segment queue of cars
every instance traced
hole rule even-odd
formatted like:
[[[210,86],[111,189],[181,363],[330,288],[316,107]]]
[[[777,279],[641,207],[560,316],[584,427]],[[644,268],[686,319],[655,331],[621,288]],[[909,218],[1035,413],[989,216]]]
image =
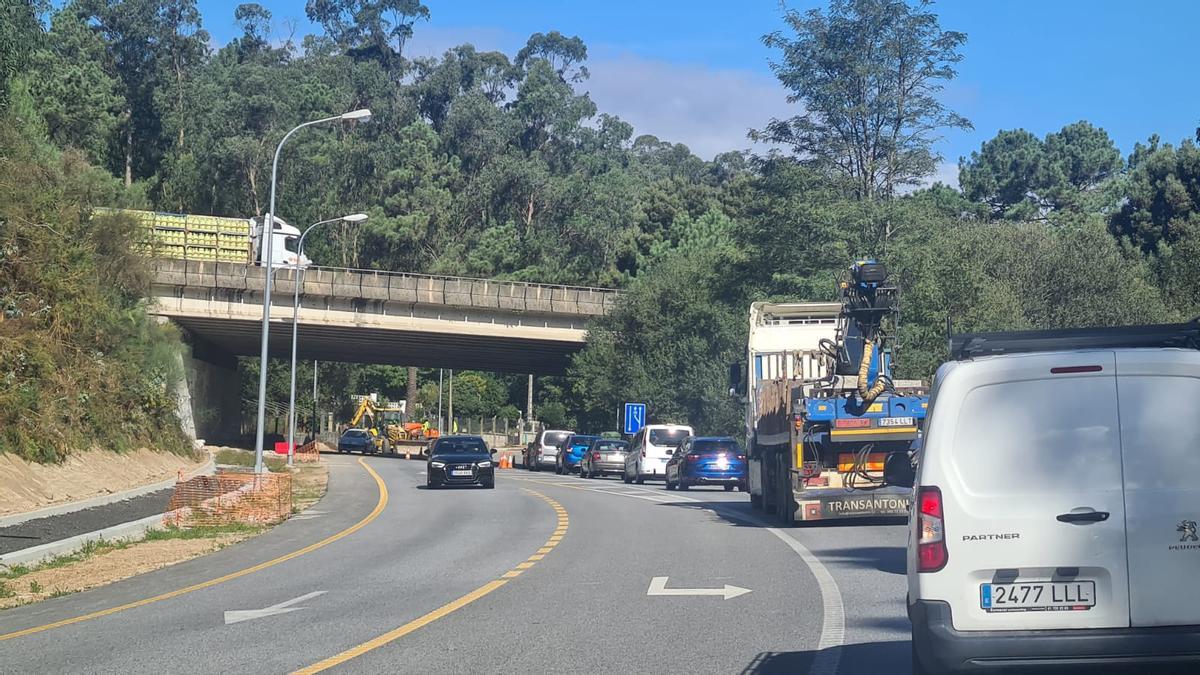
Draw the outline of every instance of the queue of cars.
[[[737,489],[748,491],[746,454],[735,439],[728,437],[695,437],[693,428],[685,425],[654,424],[643,427],[630,442],[577,433],[567,430],[544,430],[524,449],[523,462],[526,470],[537,471],[553,467],[556,473],[564,475],[577,474],[584,478],[598,478],[609,475],[620,476],[625,483],[644,484],[646,480],[663,480],[667,490],[686,490],[694,486],[717,486],[729,491]]]

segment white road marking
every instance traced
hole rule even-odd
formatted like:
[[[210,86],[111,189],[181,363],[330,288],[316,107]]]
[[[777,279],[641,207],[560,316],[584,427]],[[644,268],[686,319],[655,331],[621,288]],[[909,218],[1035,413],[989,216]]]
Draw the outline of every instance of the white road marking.
[[[325,591],[315,591],[284,602],[273,605],[262,609],[229,611],[224,612],[224,623],[228,625],[244,621],[276,615],[304,609],[305,608],[292,606],[325,593]]]
[[[799,541],[785,531],[772,526],[766,521],[754,516],[721,509],[722,514],[727,517],[760,526],[779,539],[796,553],[809,569],[818,585],[823,607],[822,625],[818,643],[818,651],[809,669],[809,675],[837,675],[842,649],[845,639],[845,618],[844,603],[837,582],[819,558]],[[637,495],[614,491],[575,486],[563,481],[539,481],[535,479],[522,479],[554,485],[654,501],[697,502],[702,500],[677,494],[672,495],[668,500],[656,500]],[[642,487],[622,485],[625,490],[656,492]]]
[[[666,588],[668,576],[652,577],[646,596],[721,596],[727,600],[752,592],[752,590],[727,584],[722,588],[682,588],[670,589]]]
[[[296,521],[312,519],[321,517],[321,514],[303,514],[301,515],[291,516],[290,520]]]

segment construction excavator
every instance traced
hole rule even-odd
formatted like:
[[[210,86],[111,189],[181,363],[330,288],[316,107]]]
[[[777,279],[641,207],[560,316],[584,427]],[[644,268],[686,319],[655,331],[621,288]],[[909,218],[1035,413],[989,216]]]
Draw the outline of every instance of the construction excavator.
[[[372,435],[377,452],[398,452],[401,447],[421,449],[428,441],[439,437],[439,431],[429,426],[428,422],[403,422],[404,407],[377,404],[371,397],[362,396],[354,414],[349,423],[351,427],[364,428]]]

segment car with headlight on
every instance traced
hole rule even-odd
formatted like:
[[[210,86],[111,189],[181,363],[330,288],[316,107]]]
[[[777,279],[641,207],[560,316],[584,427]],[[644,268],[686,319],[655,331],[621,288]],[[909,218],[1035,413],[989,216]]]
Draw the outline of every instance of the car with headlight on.
[[[665,479],[665,466],[683,440],[693,435],[693,428],[685,425],[665,424],[648,424],[635,434],[626,457],[623,475],[624,482],[642,484],[649,479]]]
[[[667,463],[665,471],[666,490],[686,490],[694,486],[710,485],[723,487],[728,492],[736,488],[746,491],[748,487],[746,455],[735,440],[729,437],[697,437],[685,439]]]
[[[437,488],[447,486],[470,486],[477,485],[489,489],[495,487],[495,463],[492,458],[495,450],[490,450],[482,438],[478,436],[457,435],[439,438],[432,444],[427,461],[426,475],[428,488]]]
[[[625,457],[628,451],[629,445],[627,441],[601,438],[592,442],[579,464],[581,478],[598,478],[608,474],[619,475],[624,472]]]

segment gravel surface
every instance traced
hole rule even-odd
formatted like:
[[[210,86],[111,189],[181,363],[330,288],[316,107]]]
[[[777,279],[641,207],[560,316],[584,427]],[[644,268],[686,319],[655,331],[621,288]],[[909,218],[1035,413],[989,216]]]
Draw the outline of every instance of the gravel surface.
[[[0,529],[0,553],[8,553],[52,542],[165,512],[174,491],[174,486],[126,500],[69,513],[29,521]]]

